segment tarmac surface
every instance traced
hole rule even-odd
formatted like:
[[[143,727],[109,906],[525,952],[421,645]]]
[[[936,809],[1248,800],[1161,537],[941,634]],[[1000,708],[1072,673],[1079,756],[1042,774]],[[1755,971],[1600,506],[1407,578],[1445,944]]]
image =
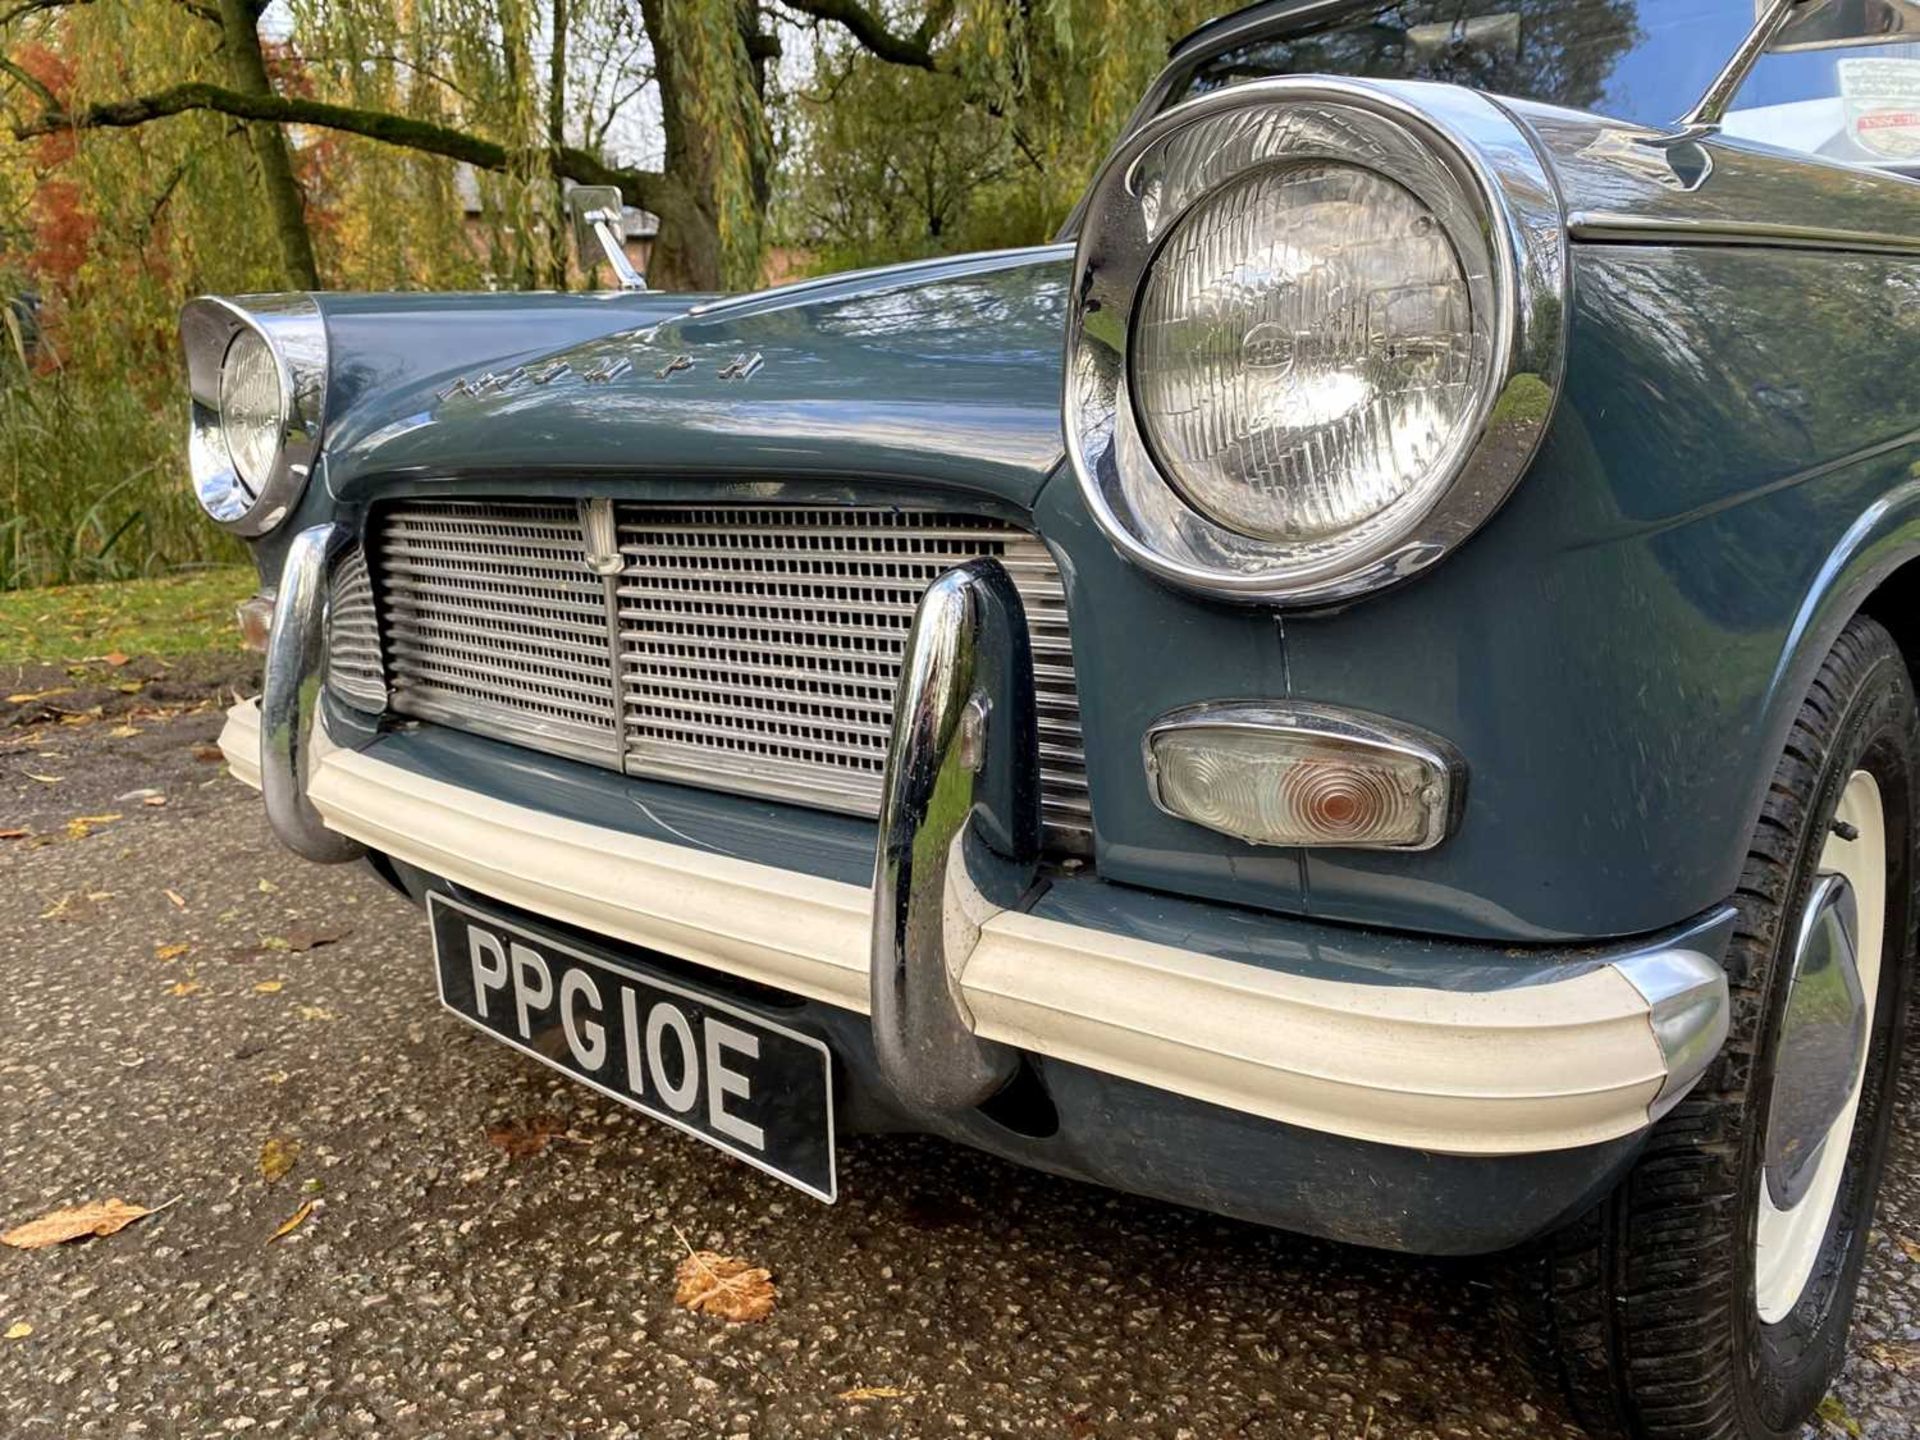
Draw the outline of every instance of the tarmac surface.
[[[256,795],[228,777],[209,748],[220,726],[207,675],[186,679],[136,662],[121,685],[0,708],[0,833],[0,901],[0,1231],[61,1206],[114,1197],[165,1209],[109,1236],[0,1258],[0,1435],[436,1435],[1266,1437],[1571,1437],[1580,1433],[1506,1366],[1485,1262],[1431,1262],[1321,1243],[1041,1176],[930,1138],[843,1140],[840,1203],[829,1209],[482,1036],[437,1006],[424,917],[358,866],[312,867],[272,843]],[[1897,1134],[1848,1367],[1816,1435],[1920,1435],[1920,1049],[1908,1055]],[[674,1306],[675,1270],[692,1245],[771,1268],[779,1303],[763,1323],[737,1326]],[[539,1153],[512,1157],[488,1133],[563,1128]],[[57,687],[58,674],[0,668],[7,694]],[[269,1140],[292,1168],[270,1181],[261,1162]]]

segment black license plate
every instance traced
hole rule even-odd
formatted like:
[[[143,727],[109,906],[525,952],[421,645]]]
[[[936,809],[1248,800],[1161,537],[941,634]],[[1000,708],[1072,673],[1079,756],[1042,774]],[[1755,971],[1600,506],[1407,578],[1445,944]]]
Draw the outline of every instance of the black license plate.
[[[825,1044],[687,986],[657,978],[613,957],[533,932],[437,891],[427,897],[442,1004],[475,1026],[632,1107],[687,1132],[831,1204],[836,1197],[831,1058]]]

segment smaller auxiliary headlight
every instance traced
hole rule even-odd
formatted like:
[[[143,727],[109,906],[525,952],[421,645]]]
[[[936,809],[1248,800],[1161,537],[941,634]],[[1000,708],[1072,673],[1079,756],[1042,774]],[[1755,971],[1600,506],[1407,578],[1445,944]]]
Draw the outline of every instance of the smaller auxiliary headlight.
[[[1447,746],[1433,737],[1376,717],[1305,703],[1233,702],[1194,706],[1162,716],[1146,733],[1145,762],[1152,799],[1167,813],[1256,845],[1422,850],[1443,840],[1460,797],[1465,768]]]

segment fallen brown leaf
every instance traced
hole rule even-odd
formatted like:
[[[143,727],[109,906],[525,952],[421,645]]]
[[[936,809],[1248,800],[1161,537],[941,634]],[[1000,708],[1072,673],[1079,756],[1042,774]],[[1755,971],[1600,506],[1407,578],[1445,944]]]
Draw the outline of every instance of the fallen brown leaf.
[[[1,1234],[0,1244],[22,1249],[38,1249],[89,1236],[102,1237],[112,1235],[127,1225],[164,1207],[150,1208],[112,1198],[58,1210]]]
[[[295,1165],[300,1151],[297,1141],[278,1136],[269,1138],[263,1145],[260,1157],[260,1166],[264,1179],[271,1184],[285,1177]]]
[[[1920,1342],[1874,1342],[1865,1346],[1865,1353],[1879,1364],[1895,1371],[1904,1372],[1920,1369]]]
[[[187,902],[183,896],[171,889],[167,889],[162,892],[175,908],[183,910],[187,908]]]
[[[487,1126],[485,1132],[488,1142],[505,1153],[511,1159],[530,1158],[544,1152],[554,1138],[565,1135],[566,1121],[551,1112],[542,1112],[525,1118]]]
[[[278,1240],[289,1234],[306,1221],[313,1212],[314,1207],[312,1201],[306,1201],[299,1206],[290,1218],[281,1224],[269,1238],[268,1244]]]
[[[178,981],[168,988],[167,993],[172,996],[183,998],[198,992],[202,987],[195,981]]]
[[[7,840],[28,838],[32,832],[26,829],[18,828],[0,829],[0,840]]]
[[[22,1321],[14,1323],[6,1330],[4,1338],[10,1341],[24,1339],[33,1333],[34,1328],[30,1323]]]
[[[856,1386],[840,1393],[836,1398],[852,1403],[859,1403],[882,1399],[902,1398],[908,1393],[901,1388],[889,1386]]]
[[[1920,1263],[1920,1243],[1903,1236],[1898,1236],[1895,1241],[1908,1259],[1916,1263]]]
[[[6,697],[6,704],[27,704],[66,694],[73,693],[74,687],[65,686],[34,692],[27,692],[11,694]]]
[[[117,668],[127,665],[129,659],[127,655],[118,651],[113,651],[102,657],[102,662],[110,667]]]
[[[137,737],[145,732],[131,725],[123,724],[113,728],[108,732],[109,738],[124,739]]]
[[[689,1246],[689,1252],[676,1269],[674,1303],[695,1312],[714,1315],[733,1323],[752,1323],[765,1319],[774,1308],[778,1296],[769,1270],[736,1257],[727,1257],[711,1251],[693,1251]]]
[[[205,763],[218,763],[224,761],[224,754],[217,745],[207,744],[192,746],[191,754],[193,759]]]
[[[284,981],[277,979],[258,982],[253,987],[256,992],[266,994],[280,993],[284,986]]]
[[[117,682],[114,688],[124,694],[138,694],[143,690],[146,682],[138,680]]]
[[[167,797],[163,794],[143,797],[143,805],[156,808],[165,806],[168,802]]]
[[[187,953],[192,949],[192,945],[187,942],[168,943],[155,946],[155,959],[167,963]]]

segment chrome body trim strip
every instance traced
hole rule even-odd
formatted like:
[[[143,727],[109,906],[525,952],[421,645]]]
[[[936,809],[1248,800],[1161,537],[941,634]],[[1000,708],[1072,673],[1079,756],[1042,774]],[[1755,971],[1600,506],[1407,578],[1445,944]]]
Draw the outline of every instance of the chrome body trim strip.
[[[984,558],[947,572],[926,588],[906,648],[883,784],[873,889],[870,1011],[877,1064],[888,1083],[911,1105],[936,1112],[961,1112],[986,1100],[1013,1078],[1018,1052],[979,1039],[959,985],[985,925],[1030,886],[1039,852],[1039,778],[1033,683],[1019,594],[998,561]],[[1002,858],[992,854],[997,843],[1013,851]],[[976,870],[991,876],[983,889]]]
[[[364,846],[327,828],[307,796],[316,720],[324,677],[329,570],[333,559],[352,542],[344,526],[325,524],[304,529],[291,540],[282,570],[265,663],[260,732],[260,779],[270,827],[283,844],[308,859],[332,864],[361,857]]]
[[[1789,249],[1812,249],[1920,257],[1920,236],[1715,218],[1706,220],[1684,219],[1581,210],[1568,218],[1569,236],[1577,244],[1635,244],[1767,247]]]

